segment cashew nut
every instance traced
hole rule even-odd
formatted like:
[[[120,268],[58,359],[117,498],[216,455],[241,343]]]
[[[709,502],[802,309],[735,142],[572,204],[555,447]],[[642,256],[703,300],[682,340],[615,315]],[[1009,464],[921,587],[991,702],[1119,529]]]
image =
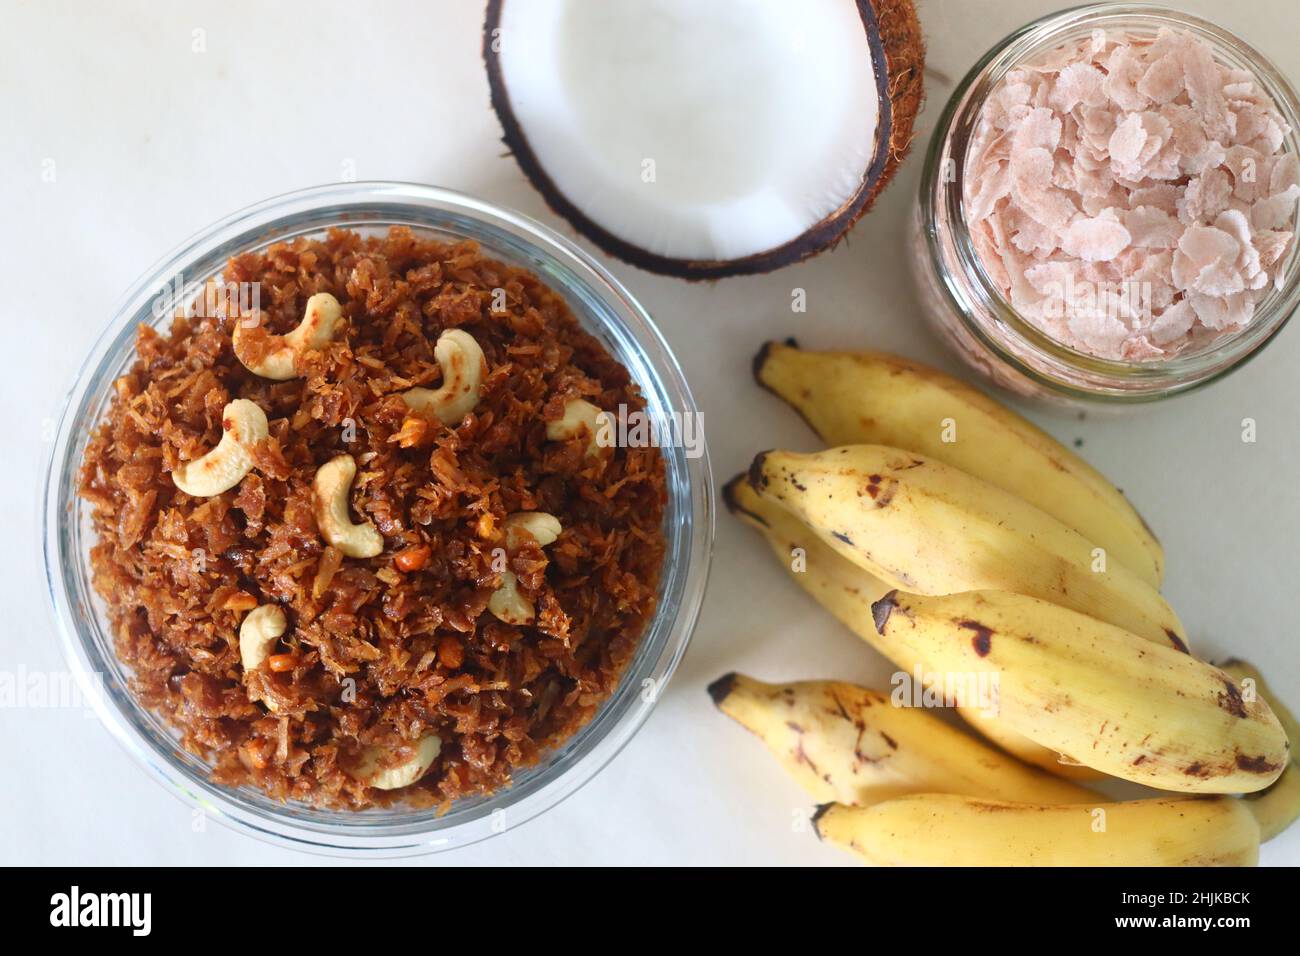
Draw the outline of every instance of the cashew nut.
[[[488,600],[487,609],[503,623],[519,626],[531,624],[535,618],[535,610],[531,602],[519,591],[517,575],[508,570],[500,573],[501,583]]]
[[[172,471],[172,478],[178,489],[194,497],[211,497],[222,493],[237,485],[253,466],[252,448],[268,437],[268,422],[265,414],[259,406],[250,400],[237,399],[224,406],[222,414],[223,436],[216,447],[201,457],[179,466]]]
[[[552,515],[542,512],[520,512],[508,516],[503,523],[507,553],[513,553],[522,545],[527,537],[535,539],[540,547],[544,547],[554,542],[562,532],[560,522]],[[487,607],[490,612],[504,623],[520,626],[532,623],[535,618],[535,610],[531,602],[519,590],[517,577],[511,570],[501,572],[501,583],[489,599]]]
[[[442,333],[436,344],[434,353],[444,380],[438,389],[412,388],[401,395],[411,410],[432,415],[448,426],[456,426],[478,403],[481,383],[487,372],[486,360],[480,347],[472,336],[460,329],[451,329]]]
[[[242,666],[245,672],[256,670],[270,655],[272,649],[288,627],[285,615],[279,606],[271,604],[259,606],[248,613],[241,624],[239,634],[239,646]]]
[[[554,441],[567,440],[586,433],[588,437],[587,457],[601,455],[607,446],[601,443],[600,438],[602,425],[612,429],[611,415],[595,405],[582,399],[573,399],[565,404],[563,416],[559,419],[548,423],[546,431],[548,439]]]
[[[413,744],[414,754],[402,763],[378,769],[386,750],[377,746],[369,746],[363,751],[360,762],[352,772],[354,778],[376,789],[389,790],[399,789],[413,784],[424,775],[439,755],[442,741],[435,735],[426,735]]]
[[[319,350],[328,343],[342,314],[341,306],[333,294],[319,293],[309,297],[301,323],[292,331],[282,336],[269,336],[272,347],[255,365],[239,359],[254,374],[276,381],[283,381],[297,377],[296,361],[299,355],[308,350]],[[238,358],[239,343],[244,324],[242,320],[235,324],[233,340]]]
[[[503,522],[505,532],[507,552],[514,552],[524,543],[524,535],[530,536],[536,540],[539,546],[544,547],[553,543],[562,534],[562,525],[552,514],[541,512],[520,512],[509,515]]]
[[[348,509],[350,491],[356,471],[356,465],[351,455],[341,454],[317,469],[313,484],[315,495],[314,508],[317,524],[326,542],[350,558],[372,558],[382,552],[384,544],[382,536],[372,523],[353,524],[350,519]]]

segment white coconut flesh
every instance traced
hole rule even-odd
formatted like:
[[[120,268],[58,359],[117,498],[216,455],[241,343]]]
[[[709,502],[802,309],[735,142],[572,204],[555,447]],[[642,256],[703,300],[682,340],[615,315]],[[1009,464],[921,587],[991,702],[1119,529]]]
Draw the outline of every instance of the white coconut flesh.
[[[876,157],[881,108],[872,49],[856,1],[835,0],[503,0],[495,44],[501,78],[519,132],[556,190],[586,217],[615,238],[655,256],[694,261],[734,260],[761,254],[796,241],[850,203],[860,191]]]

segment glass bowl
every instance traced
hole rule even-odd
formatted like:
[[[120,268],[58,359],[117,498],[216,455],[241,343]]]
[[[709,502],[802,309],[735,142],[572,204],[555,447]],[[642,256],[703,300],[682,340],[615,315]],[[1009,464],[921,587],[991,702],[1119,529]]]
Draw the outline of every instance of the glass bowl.
[[[428,237],[476,240],[488,255],[531,270],[566,299],[579,322],[622,362],[641,389],[656,425],[700,417],[687,384],[668,346],[644,309],[608,272],[575,245],[532,220],[486,202],[447,190],[406,183],[368,182],[315,187],[270,199],[214,224],[165,257],[130,289],[80,370],[62,410],[47,470],[42,520],[45,569],[50,599],[69,665],[103,723],[140,764],[172,792],[218,822],[276,844],[309,851],[357,857],[416,855],[469,844],[523,823],[556,805],[587,782],[628,743],[647,717],[687,647],[703,598],[713,537],[712,482],[702,440],[691,455],[685,447],[662,447],[666,465],[665,558],[656,613],[616,690],[586,726],[535,765],[516,772],[512,786],[493,795],[460,800],[444,813],[399,806],[355,812],[278,802],[252,787],[228,788],[210,782],[205,761],[181,749],[174,731],[130,696],[101,602],[90,584],[88,507],[76,494],[78,471],[88,436],[109,405],[113,381],[132,363],[137,324],[168,325],[174,306],[190,300],[204,281],[220,272],[230,256],[337,226],[366,232],[403,224]]]
[[[1241,367],[1276,337],[1300,306],[1300,250],[1294,242],[1281,269],[1282,282],[1257,304],[1255,318],[1240,330],[1183,353],[1153,361],[1120,361],[1095,357],[1058,342],[1019,315],[985,271],[971,239],[965,199],[969,150],[986,99],[1011,69],[1033,61],[1051,49],[1104,29],[1152,36],[1162,26],[1188,32],[1210,45],[1220,62],[1251,72],[1290,128],[1283,142],[1284,153],[1300,154],[1300,96],[1283,74],[1245,40],[1200,17],[1150,3],[1106,3],[1082,6],[1040,17],[1013,32],[985,54],[959,83],[940,118],[925,160],[911,235],[912,263],[928,318],[964,361],[996,384],[1018,394],[1053,404],[1082,407],[1099,403],[1117,406],[1156,401],[1204,386]]]

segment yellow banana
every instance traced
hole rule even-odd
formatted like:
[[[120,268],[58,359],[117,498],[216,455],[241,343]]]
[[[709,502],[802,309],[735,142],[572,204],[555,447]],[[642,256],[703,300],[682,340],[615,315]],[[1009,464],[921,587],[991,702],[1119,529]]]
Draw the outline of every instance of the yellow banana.
[[[1246,796],[1243,801],[1253,814],[1261,830],[1261,841],[1265,842],[1281,834],[1300,816],[1300,771],[1294,761],[1287,766],[1280,778],[1266,789]]]
[[[839,553],[894,586],[915,593],[936,595],[983,589],[1009,590],[1048,600],[1101,619],[1147,639],[1186,650],[1185,628],[1157,590],[1118,563],[1106,560],[1093,543],[1025,501],[954,468],[915,453],[878,445],[851,445],[806,455],[782,451],[763,452],[753,462],[748,479],[761,496],[777,501],[810,526]]]
[[[1098,796],[1083,788],[1021,765],[916,707],[896,706],[888,695],[841,682],[809,681],[774,686],[733,672],[710,685],[708,692],[720,710],[757,735],[790,775],[818,801],[860,805],[915,792],[959,793],[999,800],[1052,803],[1085,803],[1098,801]]]
[[[1219,669],[1173,649],[1146,642],[1121,629],[1049,602],[1009,592],[982,591],[931,598],[893,591],[874,606],[876,627],[887,645],[924,660],[928,673],[996,675],[997,720],[1047,747],[1103,772],[1160,789],[1197,793],[1243,793],[1261,790],[1278,778],[1289,760],[1287,738],[1277,718],[1262,699],[1246,700],[1231,677]]]
[[[1281,724],[1290,744],[1289,761],[1281,777],[1266,789],[1247,795],[1247,805],[1254,814],[1261,830],[1261,840],[1266,841],[1278,835],[1290,826],[1300,815],[1300,759],[1295,748],[1300,744],[1300,726],[1289,709],[1285,707],[1268,687],[1259,671],[1250,664],[1239,659],[1231,659],[1221,665],[1222,670],[1236,680],[1244,698],[1256,694],[1267,701]],[[1245,685],[1246,680],[1252,681],[1253,685]]]
[[[1071,760],[1017,732],[998,719],[996,715],[988,710],[977,707],[957,707],[958,712],[976,731],[1003,750],[1020,760],[1065,779],[1084,781],[1104,779],[1105,774],[1086,765]]]
[[[922,663],[905,655],[899,647],[887,647],[876,631],[872,615],[872,605],[891,590],[890,586],[836,553],[812,531],[782,507],[757,495],[742,474],[724,486],[723,497],[730,511],[761,532],[777,559],[793,580],[850,630],[905,672],[912,675]],[[1102,774],[1088,767],[1062,762],[1056,753],[1007,728],[978,707],[958,707],[958,711],[975,729],[1016,758],[1062,777],[1084,780],[1101,778]],[[796,549],[802,554],[798,571],[794,563]]]
[[[888,445],[913,450],[969,473],[1029,502],[1094,542],[1152,586],[1160,588],[1164,565],[1163,549],[1146,524],[1117,488],[1085,461],[1019,415],[971,387],[939,371],[882,352],[807,352],[790,343],[767,342],[754,361],[757,381],[793,406],[829,446],[862,443]]]
[[[1228,797],[1154,799],[1076,806],[1059,806],[988,801],[953,794],[925,794],[892,799],[866,808],[832,803],[821,808],[813,820],[820,838],[855,852],[873,864],[900,866],[1252,866],[1258,863],[1259,828],[1243,800]]]

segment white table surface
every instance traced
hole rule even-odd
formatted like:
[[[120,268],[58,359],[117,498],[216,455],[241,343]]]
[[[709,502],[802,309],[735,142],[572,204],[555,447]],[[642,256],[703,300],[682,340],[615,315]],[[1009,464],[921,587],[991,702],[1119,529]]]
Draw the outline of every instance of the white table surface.
[[[10,538],[0,544],[0,671],[56,673],[64,667],[43,594],[37,547],[37,503],[54,406],[127,285],[171,247],[221,216],[276,193],[345,178],[410,180],[449,186],[511,206],[567,232],[504,154],[479,58],[481,5],[475,2],[90,2],[0,0],[0,111],[6,126],[0,157],[0,267],[3,283],[0,401],[6,423],[0,494]],[[703,691],[708,682],[733,668],[767,679],[835,677],[883,685],[891,669],[789,583],[753,533],[724,513],[719,516],[709,595],[691,647],[672,684],[639,736],[589,786],[551,812],[488,842],[420,861],[435,864],[841,864],[849,859],[798,825],[811,802],[743,731],[716,713]],[[1116,480],[1158,530],[1170,555],[1167,592],[1202,655],[1247,655],[1293,706],[1300,706],[1294,611],[1300,519],[1300,329],[1290,329],[1250,366],[1219,385],[1122,419],[1033,416]],[[716,479],[722,482],[767,447],[815,447],[796,415],[751,384],[750,357],[764,339],[795,334],[809,347],[878,346],[955,369],[923,325],[906,266],[902,227],[916,188],[921,148],[953,84],[981,52],[1031,17],[1068,4],[1047,0],[922,0],[921,12],[929,44],[928,102],[916,147],[877,207],[834,252],[771,275],[692,285],[609,264],[654,315],[678,354],[703,410]],[[97,722],[72,709],[0,708],[0,863],[265,864],[313,861],[215,826],[193,833],[190,810],[145,775]],[[1180,1],[1234,29],[1300,80],[1299,12],[1293,0]],[[1299,827],[1263,848],[1263,862],[1300,864]],[[807,314],[790,313],[794,287],[808,290]],[[1241,442],[1242,418],[1257,420],[1258,442]]]

